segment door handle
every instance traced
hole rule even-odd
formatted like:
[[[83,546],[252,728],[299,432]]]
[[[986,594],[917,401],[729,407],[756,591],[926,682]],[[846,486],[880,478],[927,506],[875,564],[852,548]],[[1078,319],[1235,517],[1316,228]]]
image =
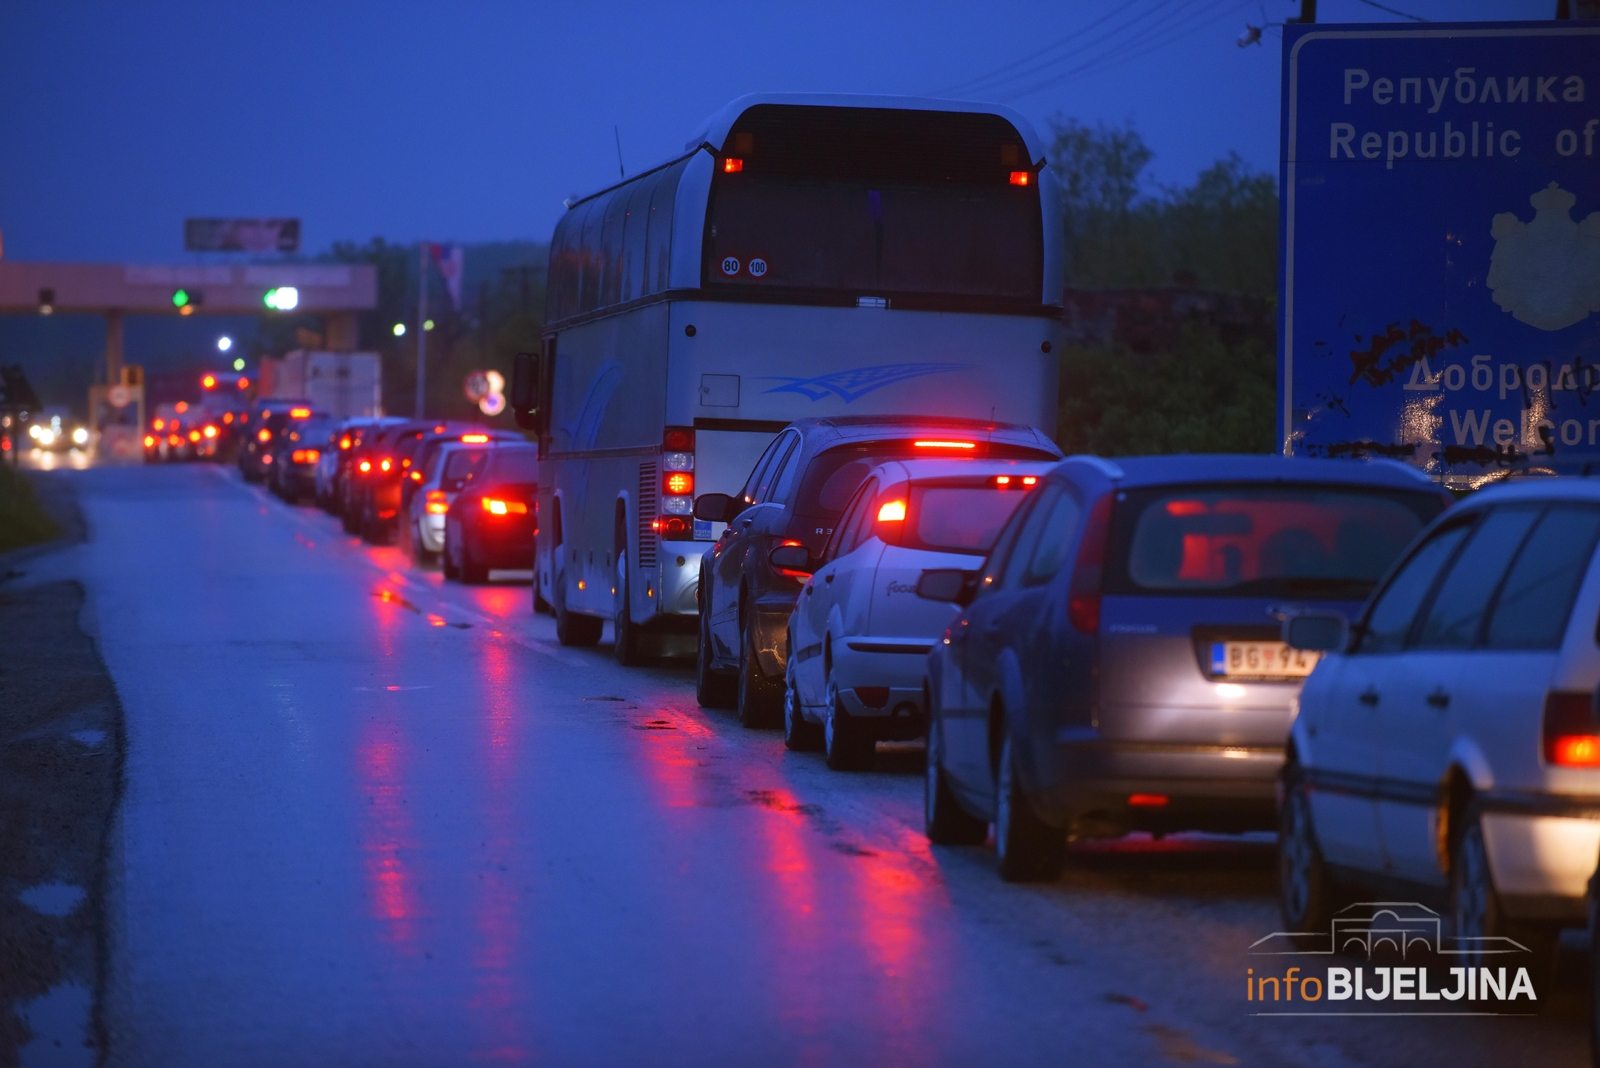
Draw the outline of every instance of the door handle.
[[[804,589],[804,593],[808,596],[812,595],[813,589],[813,584],[808,583]]]
[[[1436,689],[1426,697],[1426,702],[1431,706],[1441,711],[1447,708],[1450,702],[1450,695],[1440,687],[1436,687]]]
[[[1369,706],[1376,706],[1379,702],[1379,696],[1376,690],[1370,686],[1359,695],[1358,700],[1363,704]]]

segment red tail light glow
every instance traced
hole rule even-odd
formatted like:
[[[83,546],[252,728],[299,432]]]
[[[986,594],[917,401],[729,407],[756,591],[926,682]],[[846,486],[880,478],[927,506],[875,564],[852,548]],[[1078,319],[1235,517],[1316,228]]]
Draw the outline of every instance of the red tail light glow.
[[[206,389],[213,389],[216,385],[216,378],[212,375],[208,374],[202,377],[201,382],[202,387]]]
[[[687,534],[689,529],[688,521],[684,517],[674,516],[669,516],[653,520],[651,525],[653,530],[659,533],[662,537],[670,538]]]
[[[693,494],[694,484],[693,474],[686,472],[675,471],[666,473],[663,478],[663,490],[664,494],[679,496]]]
[[[152,421],[152,428],[159,431],[165,429],[165,419],[157,418]]]
[[[202,436],[199,430],[191,430],[188,435],[188,439],[192,442],[198,442]]]
[[[668,427],[664,429],[663,442],[663,451],[670,452],[693,452],[695,447],[694,429],[687,427]]]
[[[268,428],[263,428],[258,431],[257,437],[259,441],[263,443],[271,442],[272,434]]]
[[[745,162],[740,158],[727,157],[722,162],[722,168],[725,173],[738,173],[742,171]]]
[[[514,515],[525,515],[529,512],[526,503],[519,501],[498,499],[486,497],[481,500],[485,511],[497,516]]]
[[[1543,742],[1544,756],[1547,763],[1564,767],[1600,767],[1600,723],[1596,722],[1593,694],[1585,692],[1550,692],[1546,696],[1543,719]]]
[[[444,515],[448,510],[448,500],[446,492],[442,490],[432,490],[427,493],[425,499],[425,509],[428,515]]]
[[[174,406],[174,410],[180,414],[187,412],[189,405],[183,401],[179,401]]]
[[[392,464],[391,459],[385,458],[380,463],[380,470],[384,472],[391,470]]]
[[[942,440],[918,440],[913,443],[916,448],[937,449],[971,450],[976,448],[976,443],[964,441]]]
[[[347,450],[351,448],[352,444],[352,439],[347,435],[341,437],[339,444],[339,448],[342,450]]]
[[[203,431],[205,438],[213,438],[217,437],[218,433],[217,427],[213,425],[207,425]]]
[[[370,472],[371,468],[371,464],[370,461],[364,460],[358,464],[359,470],[363,473]]]
[[[223,424],[232,424],[234,420],[234,414],[231,412],[226,412],[223,417]]]
[[[1070,623],[1082,633],[1093,634],[1099,631],[1101,608],[1101,594],[1105,555],[1113,504],[1112,494],[1106,492],[1092,506],[1085,527],[1069,591],[1068,615]]]
[[[156,444],[156,438],[150,435],[146,435],[143,440],[145,448],[153,448]]]
[[[1205,514],[1207,506],[1204,502],[1195,500],[1175,500],[1166,502],[1165,509],[1168,514],[1176,517]]]
[[[885,503],[880,507],[877,517],[877,522],[902,522],[906,519],[907,511],[907,503],[903,500],[893,500]]]
[[[1169,802],[1168,795],[1136,793],[1129,795],[1127,804],[1131,807],[1165,807]]]
[[[237,383],[237,388],[242,390],[248,388],[251,382],[246,378],[241,377]]]
[[[270,454],[265,454],[262,458],[262,463],[265,465],[270,465],[273,461],[273,456]]]
[[[170,445],[175,446],[180,444],[182,440],[180,436],[176,434],[172,434],[167,438]]]
[[[486,443],[490,440],[487,434],[470,433],[462,435],[460,440],[464,443],[473,443],[477,444]]]
[[[1014,186],[1025,187],[1030,185],[1032,176],[1030,171],[1012,171],[1009,175],[1009,183]]]
[[[293,419],[304,419],[309,418],[311,414],[311,409],[304,407],[295,407],[290,409],[289,413],[289,417]]]
[[[292,459],[294,463],[299,463],[304,464],[317,462],[320,457],[320,451],[316,449],[300,449],[292,451]]]

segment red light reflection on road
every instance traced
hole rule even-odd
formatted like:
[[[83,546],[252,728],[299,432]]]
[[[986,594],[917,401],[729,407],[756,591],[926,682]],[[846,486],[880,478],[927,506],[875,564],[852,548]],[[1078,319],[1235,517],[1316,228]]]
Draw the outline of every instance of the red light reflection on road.
[[[385,939],[408,947],[415,937],[414,923],[421,913],[414,883],[403,855],[414,847],[410,817],[406,805],[403,759],[404,755],[401,743],[390,738],[367,737],[358,750],[358,781],[369,802],[362,844],[374,917],[387,923]],[[372,730],[385,730],[376,724]]]

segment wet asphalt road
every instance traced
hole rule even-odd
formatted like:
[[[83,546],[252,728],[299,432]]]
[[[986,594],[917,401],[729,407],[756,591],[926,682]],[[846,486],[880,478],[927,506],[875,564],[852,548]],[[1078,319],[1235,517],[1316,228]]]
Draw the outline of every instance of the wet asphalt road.
[[[1563,990],[1546,1017],[1465,1020],[1254,1018],[1242,995],[1249,943],[1278,928],[1270,842],[1198,838],[1132,841],[1079,854],[1058,884],[1027,889],[999,883],[988,847],[931,849],[920,832],[921,750],[897,746],[868,774],[840,774],[694,702],[689,665],[623,670],[600,650],[561,649],[549,618],[532,614],[526,584],[465,588],[409,567],[399,550],[359,545],[315,508],[286,506],[221,467],[187,466],[73,472],[89,541],[32,562],[21,584],[77,576],[88,591],[84,625],[98,640],[125,709],[126,781],[110,867],[111,974],[104,1005],[114,1065],[522,1064],[879,1065],[955,1064],[1554,1065],[1587,1063],[1577,951],[1568,949]]]

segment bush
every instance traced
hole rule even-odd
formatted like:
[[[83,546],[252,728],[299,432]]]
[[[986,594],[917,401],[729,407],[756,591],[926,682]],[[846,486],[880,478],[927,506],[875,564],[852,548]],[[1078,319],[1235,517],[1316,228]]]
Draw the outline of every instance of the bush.
[[[27,479],[8,462],[0,459],[0,552],[6,552],[28,545],[52,539],[60,534],[60,530],[41,508]]]
[[[1173,350],[1140,354],[1117,347],[1095,348],[1067,347],[1061,361],[1058,443],[1066,453],[1091,453],[1105,456],[1211,452],[1263,453],[1275,451],[1276,370],[1273,350],[1254,338],[1229,346],[1208,329],[1190,327]]]

